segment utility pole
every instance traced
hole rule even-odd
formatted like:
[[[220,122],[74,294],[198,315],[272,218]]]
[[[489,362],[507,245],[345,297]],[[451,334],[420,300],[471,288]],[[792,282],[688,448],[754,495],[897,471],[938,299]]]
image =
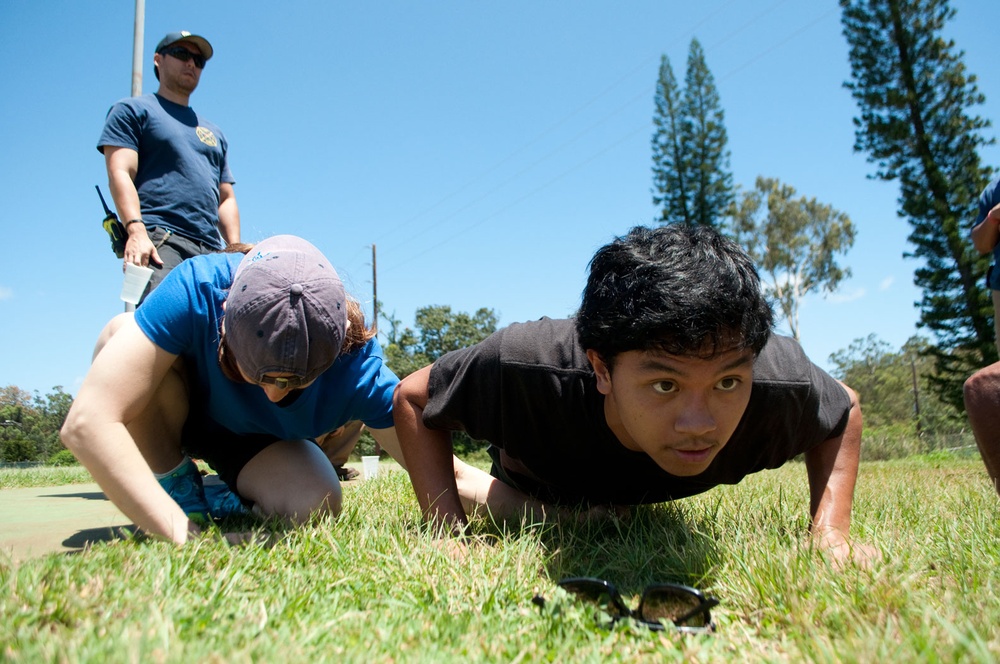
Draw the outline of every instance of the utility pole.
[[[915,362],[912,354],[909,354],[909,358],[911,367],[912,383],[913,388],[914,404],[915,427],[917,436],[921,437],[921,421],[919,395],[919,386]]]
[[[134,35],[133,44],[132,86],[131,89],[131,96],[141,96],[142,92],[142,60],[144,25],[144,0],[136,0],[135,7]]]
[[[373,294],[373,328],[377,333],[378,325],[378,313],[377,282],[376,246],[373,242],[372,247],[372,272]]]
[[[372,272],[373,294],[373,321],[372,326],[377,335],[378,323],[378,310],[377,287],[377,273],[376,250],[376,244],[372,243]],[[378,441],[375,441],[375,454],[381,456],[383,451]]]
[[[142,59],[144,28],[144,0],[136,0],[135,7],[133,42],[132,77],[131,92],[131,96],[137,97],[142,95]],[[124,310],[127,312],[135,311],[135,305],[130,303],[124,303]]]

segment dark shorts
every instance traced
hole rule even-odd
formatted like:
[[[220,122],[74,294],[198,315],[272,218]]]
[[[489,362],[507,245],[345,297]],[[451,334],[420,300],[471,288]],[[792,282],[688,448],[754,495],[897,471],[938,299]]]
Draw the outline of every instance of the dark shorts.
[[[234,492],[237,492],[237,477],[248,462],[267,447],[278,441],[276,436],[265,434],[237,434],[221,427],[217,424],[194,417],[189,417],[182,432],[182,448],[190,457],[204,460]]]
[[[148,236],[157,248],[157,253],[163,262],[162,266],[158,265],[151,261],[149,265],[153,270],[149,284],[141,299],[140,304],[150,292],[158,286],[171,270],[187,258],[222,251],[218,247],[205,243],[196,241],[158,226],[147,228]]]

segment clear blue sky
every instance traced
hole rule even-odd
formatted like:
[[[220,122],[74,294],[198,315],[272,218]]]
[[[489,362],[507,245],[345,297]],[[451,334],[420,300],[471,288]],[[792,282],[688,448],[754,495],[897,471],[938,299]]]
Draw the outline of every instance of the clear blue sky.
[[[750,189],[757,175],[771,176],[850,215],[860,233],[845,262],[855,274],[835,296],[807,298],[801,316],[803,344],[814,361],[829,368],[828,355],[873,332],[896,348],[917,331],[912,259],[903,259],[909,225],[896,216],[898,185],[866,179],[874,168],[853,151],[855,105],[842,84],[850,75],[836,0],[657,2],[538,1],[301,2],[146,0],[143,92],[155,91],[151,50],[165,33],[183,28],[207,37],[217,50],[191,100],[195,109],[222,127],[228,138],[246,242],[279,233],[296,233],[320,245],[370,312],[372,293],[371,244],[377,245],[378,297],[407,326],[418,307],[441,303],[461,312],[493,307],[503,324],[574,312],[592,251],[633,225],[652,222],[650,137],[654,90],[661,53],[667,55],[682,80],[691,37],[701,40],[725,110],[735,183]],[[94,184],[107,191],[103,159],[94,147],[110,104],[130,94],[134,2],[2,0],[0,54],[3,163],[0,192],[5,249],[0,274],[0,382],[46,393],[56,384],[75,394],[88,367],[93,343],[105,321],[122,310],[120,265],[109,249]],[[954,0],[958,15],[949,29],[988,100],[977,114],[1000,122],[1000,69],[993,26],[1000,25],[1000,1]],[[1000,149],[992,147],[982,154],[986,163],[1000,167]]]

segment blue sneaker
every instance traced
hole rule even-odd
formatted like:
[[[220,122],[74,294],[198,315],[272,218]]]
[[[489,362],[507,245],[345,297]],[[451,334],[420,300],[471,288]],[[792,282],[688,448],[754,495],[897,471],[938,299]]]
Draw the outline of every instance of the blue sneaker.
[[[228,485],[215,475],[205,478],[203,483],[208,511],[214,519],[222,519],[232,516],[245,516],[251,513],[243,504],[238,495],[230,489]]]
[[[192,521],[203,524],[211,522],[210,512],[206,497],[201,475],[195,463],[189,457],[182,466],[165,477],[157,478],[164,489],[184,511]]]

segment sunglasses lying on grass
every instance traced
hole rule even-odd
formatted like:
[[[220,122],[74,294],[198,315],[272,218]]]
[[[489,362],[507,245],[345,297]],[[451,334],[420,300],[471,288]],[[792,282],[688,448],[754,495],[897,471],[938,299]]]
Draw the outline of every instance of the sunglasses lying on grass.
[[[649,585],[644,590],[637,610],[632,610],[627,606],[617,588],[607,580],[585,577],[573,577],[560,580],[557,585],[577,597],[595,605],[599,610],[596,617],[603,627],[609,628],[621,619],[630,618],[655,631],[660,631],[671,627],[683,633],[705,633],[714,631],[715,627],[711,620],[710,609],[720,603],[716,598],[706,596],[696,589],[683,585],[666,583]],[[544,607],[545,599],[537,595],[532,602]]]

